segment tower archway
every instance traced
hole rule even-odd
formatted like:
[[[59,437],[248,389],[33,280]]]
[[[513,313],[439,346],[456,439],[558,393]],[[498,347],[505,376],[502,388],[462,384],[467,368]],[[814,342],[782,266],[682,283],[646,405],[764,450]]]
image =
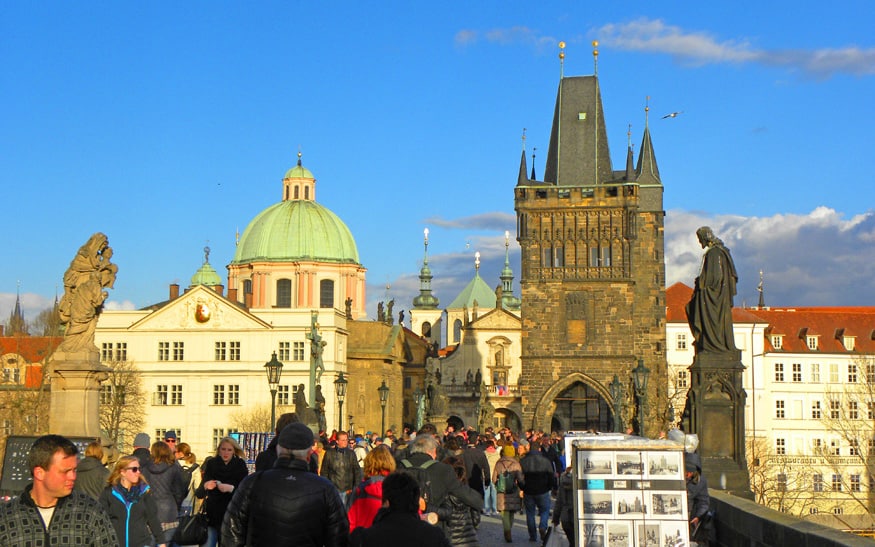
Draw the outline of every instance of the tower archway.
[[[567,431],[591,430],[609,432],[613,430],[613,415],[610,395],[606,387],[589,375],[576,372],[558,381],[545,392],[538,403],[533,418],[533,428],[548,431],[556,429]]]

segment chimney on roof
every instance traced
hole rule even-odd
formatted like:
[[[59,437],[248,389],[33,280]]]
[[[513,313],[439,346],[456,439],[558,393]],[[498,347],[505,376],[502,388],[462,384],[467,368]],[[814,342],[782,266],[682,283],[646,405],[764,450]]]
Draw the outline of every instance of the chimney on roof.
[[[231,301],[235,303],[237,303],[237,289],[235,288],[229,288],[227,298]]]
[[[224,286],[222,285],[216,285],[212,287],[220,296],[222,296],[224,292]]]
[[[244,305],[247,309],[251,309],[252,305],[253,295],[250,291],[250,293],[245,293],[244,296]]]
[[[170,300],[174,300],[179,297],[179,293],[180,285],[177,283],[172,283],[169,287],[169,298]]]

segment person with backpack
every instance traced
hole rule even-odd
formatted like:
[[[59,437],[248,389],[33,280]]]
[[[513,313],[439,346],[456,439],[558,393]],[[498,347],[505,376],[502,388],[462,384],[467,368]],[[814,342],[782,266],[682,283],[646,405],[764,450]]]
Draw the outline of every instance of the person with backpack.
[[[493,469],[492,480],[496,488],[496,506],[501,515],[505,542],[512,543],[512,536],[511,532],[515,513],[521,509],[520,489],[525,483],[524,476],[521,465],[516,459],[516,451],[513,444],[508,443],[501,448],[501,457],[496,463]]]
[[[381,445],[373,449],[365,456],[363,471],[366,478],[354,488],[349,499],[348,519],[349,517],[350,533],[357,527],[370,527],[376,514],[382,505],[382,483],[386,476],[395,471],[396,466],[395,461],[387,446]]]
[[[427,434],[419,434],[410,446],[410,456],[401,460],[398,470],[414,476],[420,486],[421,496],[420,510],[424,512],[440,514],[446,500],[450,493],[454,494],[457,499],[477,511],[481,511],[483,507],[483,498],[475,491],[458,480],[455,472],[451,466],[436,460],[440,444],[434,436]],[[446,531],[446,521],[439,520],[438,524]]]
[[[180,505],[180,516],[185,515],[193,515],[197,499],[195,495],[195,490],[199,487],[202,480],[202,473],[199,465],[196,461],[196,456],[192,452],[189,444],[184,442],[178,444],[176,448],[176,457],[182,471],[183,482],[187,487],[186,495]]]

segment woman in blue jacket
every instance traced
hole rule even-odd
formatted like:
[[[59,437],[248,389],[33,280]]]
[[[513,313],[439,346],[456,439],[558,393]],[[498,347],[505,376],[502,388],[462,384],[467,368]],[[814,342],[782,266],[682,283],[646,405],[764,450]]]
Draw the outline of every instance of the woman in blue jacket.
[[[149,486],[141,475],[140,462],[136,456],[124,456],[118,460],[107,481],[108,485],[100,495],[99,501],[109,515],[119,540],[119,547],[166,547],[164,542],[159,543],[154,539],[163,537],[162,527],[157,515],[157,509]]]

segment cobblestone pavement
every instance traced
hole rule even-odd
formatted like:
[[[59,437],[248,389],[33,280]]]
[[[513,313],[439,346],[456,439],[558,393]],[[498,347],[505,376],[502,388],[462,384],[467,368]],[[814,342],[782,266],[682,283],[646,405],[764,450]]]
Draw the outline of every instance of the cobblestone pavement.
[[[528,538],[528,532],[526,526],[525,515],[518,513],[515,517],[512,532],[513,543],[506,543],[504,539],[501,518],[497,516],[483,516],[480,525],[477,530],[478,537],[481,547],[490,547],[509,546],[516,545],[526,547],[531,547],[540,546],[542,542],[530,542]]]

